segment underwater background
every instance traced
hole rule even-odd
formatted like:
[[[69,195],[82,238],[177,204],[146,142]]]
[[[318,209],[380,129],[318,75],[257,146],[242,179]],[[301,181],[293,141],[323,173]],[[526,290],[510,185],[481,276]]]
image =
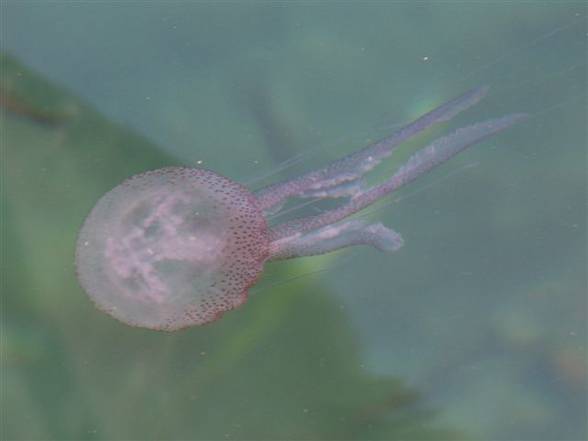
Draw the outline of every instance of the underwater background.
[[[587,440],[587,155],[586,2],[242,2],[69,2],[5,1],[1,2],[1,105],[2,333],[1,439],[176,440],[182,439]],[[473,148],[369,210],[369,218],[387,224],[403,235],[406,245],[393,255],[358,246],[330,255],[269,264],[246,304],[212,324],[168,334],[127,327],[95,309],[76,281],[74,261],[75,238],[86,215],[101,195],[134,173],[170,165],[203,166],[255,189],[317,167],[366,145],[439,104],[479,84],[491,86],[488,97],[471,110],[408,143],[379,168],[376,177],[388,176],[414,149],[460,125],[515,112],[528,112],[530,119]],[[312,206],[293,214],[313,213]]]

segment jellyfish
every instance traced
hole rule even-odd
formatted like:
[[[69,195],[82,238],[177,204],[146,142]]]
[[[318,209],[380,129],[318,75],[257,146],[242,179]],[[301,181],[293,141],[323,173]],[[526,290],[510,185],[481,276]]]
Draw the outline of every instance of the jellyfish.
[[[171,331],[212,322],[247,301],[249,288],[258,281],[266,262],[322,254],[355,245],[368,245],[384,251],[395,251],[404,244],[401,235],[382,224],[348,218],[476,143],[507,128],[524,118],[525,114],[512,114],[469,125],[437,139],[414,154],[390,177],[379,184],[368,187],[362,178],[403,142],[433,125],[447,121],[479,101],[487,94],[487,87],[478,87],[432,110],[385,138],[318,169],[253,192],[236,182],[204,168],[166,167],[132,176],[101,197],[84,222],[78,237],[76,252],[76,264],[78,280],[97,308],[128,325],[163,331]],[[279,212],[290,198],[336,198],[342,201],[336,207],[320,213],[271,225],[267,217]]]

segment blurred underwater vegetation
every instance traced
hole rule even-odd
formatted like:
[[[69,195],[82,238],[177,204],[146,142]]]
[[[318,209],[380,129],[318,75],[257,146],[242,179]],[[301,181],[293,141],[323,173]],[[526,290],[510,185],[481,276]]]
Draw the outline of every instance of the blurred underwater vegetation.
[[[86,214],[101,195],[128,176],[149,169],[175,164],[173,159],[145,139],[108,120],[63,89],[56,87],[5,53],[0,59],[3,74],[0,92],[3,163],[2,207],[3,227],[3,326],[2,351],[4,378],[2,439],[403,439],[434,440],[467,438],[462,432],[437,422],[437,412],[422,403],[418,391],[406,386],[401,380],[367,373],[361,366],[356,339],[344,311],[316,280],[301,278],[251,297],[245,305],[212,325],[166,334],[128,327],[96,310],[76,282],[73,253],[77,232]]]

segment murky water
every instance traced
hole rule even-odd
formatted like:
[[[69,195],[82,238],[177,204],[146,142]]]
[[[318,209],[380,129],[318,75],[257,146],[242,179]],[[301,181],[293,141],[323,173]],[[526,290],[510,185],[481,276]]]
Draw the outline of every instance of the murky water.
[[[3,3],[2,116],[3,179],[2,214],[6,227],[3,245],[3,439],[405,439],[578,440],[587,438],[586,144],[586,92],[587,14],[584,2],[548,3],[336,4],[140,3],[42,3],[14,2]],[[489,96],[472,110],[410,142],[382,165],[374,180],[389,175],[412,151],[457,126],[514,112],[530,113],[529,120],[474,148],[369,210],[364,219],[382,221],[404,235],[404,248],[388,255],[365,247],[270,265],[246,304],[211,325],[168,334],[128,327],[97,311],[77,283],[73,263],[76,234],[98,197],[132,174],[169,165],[206,167],[256,188],[310,170],[385,135],[435,106],[477,85],[490,85]],[[313,214],[331,205],[291,205],[285,217]]]

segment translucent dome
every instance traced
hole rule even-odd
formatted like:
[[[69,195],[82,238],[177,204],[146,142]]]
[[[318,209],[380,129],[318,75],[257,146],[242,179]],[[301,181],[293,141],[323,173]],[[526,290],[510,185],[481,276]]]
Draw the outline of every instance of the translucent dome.
[[[268,232],[265,219],[253,195],[244,187],[210,171],[202,169],[170,167],[139,174],[127,180],[103,196],[86,219],[78,238],[76,260],[78,275],[81,284],[99,309],[130,325],[170,331],[215,320],[224,312],[241,304],[247,299],[247,290],[258,278],[268,254]]]

